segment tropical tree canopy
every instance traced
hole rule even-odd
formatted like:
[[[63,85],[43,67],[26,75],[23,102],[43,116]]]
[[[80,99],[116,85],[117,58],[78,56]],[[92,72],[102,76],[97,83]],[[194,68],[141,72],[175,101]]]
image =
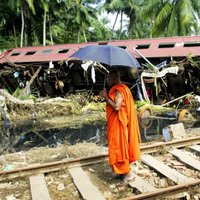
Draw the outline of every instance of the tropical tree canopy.
[[[138,0],[51,0],[0,0],[0,50],[2,51],[6,49],[23,46],[44,45],[49,45],[65,43],[75,43],[95,41],[102,41],[120,39],[130,39],[169,36],[198,35],[200,28],[200,1],[198,0]],[[102,13],[109,13],[116,16],[114,22],[111,26],[109,17],[102,17]]]

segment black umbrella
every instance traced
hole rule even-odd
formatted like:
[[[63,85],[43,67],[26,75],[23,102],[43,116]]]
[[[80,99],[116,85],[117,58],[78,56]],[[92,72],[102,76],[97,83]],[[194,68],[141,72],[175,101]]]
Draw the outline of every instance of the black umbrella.
[[[80,49],[70,56],[70,58],[77,58],[81,60],[89,60],[94,61],[111,66],[123,66],[139,68],[141,67],[138,61],[137,60],[131,53],[124,49],[116,46],[110,45],[89,45],[85,47]]]

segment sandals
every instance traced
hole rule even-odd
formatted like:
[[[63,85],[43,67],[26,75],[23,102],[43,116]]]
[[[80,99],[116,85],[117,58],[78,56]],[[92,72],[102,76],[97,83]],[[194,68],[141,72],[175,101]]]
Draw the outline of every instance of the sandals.
[[[124,177],[123,181],[125,182],[129,182],[135,179],[135,177],[133,173],[131,172],[130,172]]]
[[[130,172],[126,175],[125,176],[123,179],[123,181],[117,184],[117,187],[123,187],[127,185],[128,185],[128,183],[135,180],[135,177],[133,173],[131,172]]]

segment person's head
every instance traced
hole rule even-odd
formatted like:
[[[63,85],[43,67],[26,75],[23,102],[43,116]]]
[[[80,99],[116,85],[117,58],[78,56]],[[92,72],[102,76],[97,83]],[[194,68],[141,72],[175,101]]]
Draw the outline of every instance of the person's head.
[[[107,78],[107,82],[109,87],[111,87],[117,84],[121,83],[120,74],[117,70],[111,70],[108,75]]]

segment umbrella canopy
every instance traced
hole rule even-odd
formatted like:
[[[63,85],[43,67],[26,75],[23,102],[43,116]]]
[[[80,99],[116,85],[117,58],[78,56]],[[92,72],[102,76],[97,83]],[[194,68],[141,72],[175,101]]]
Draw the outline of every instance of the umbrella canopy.
[[[94,61],[105,64],[111,66],[122,66],[133,67],[137,68],[141,67],[138,61],[137,60],[131,53],[124,49],[116,46],[110,45],[90,45],[80,49],[70,56],[70,58],[77,58],[81,60],[89,60]]]

